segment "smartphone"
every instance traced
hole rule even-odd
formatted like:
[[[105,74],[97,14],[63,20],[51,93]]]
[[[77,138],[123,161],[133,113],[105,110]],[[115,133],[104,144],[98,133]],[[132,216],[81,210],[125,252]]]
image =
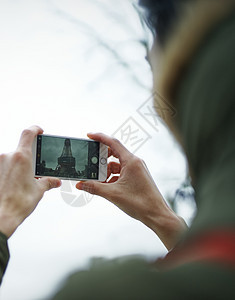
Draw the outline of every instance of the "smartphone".
[[[34,140],[32,152],[33,152],[33,171],[35,177],[56,177],[65,180],[74,180],[78,181],[89,180],[105,181],[107,177],[107,169],[108,147],[101,143],[92,140],[50,135],[38,135]]]

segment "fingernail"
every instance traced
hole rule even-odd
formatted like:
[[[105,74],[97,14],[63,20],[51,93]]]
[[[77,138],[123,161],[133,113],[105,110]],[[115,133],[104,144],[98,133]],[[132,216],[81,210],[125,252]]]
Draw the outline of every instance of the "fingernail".
[[[57,187],[60,187],[62,185],[62,181],[60,179],[57,183]]]
[[[77,183],[76,188],[80,190],[84,190],[83,189],[84,184],[82,182],[78,182],[80,183]]]

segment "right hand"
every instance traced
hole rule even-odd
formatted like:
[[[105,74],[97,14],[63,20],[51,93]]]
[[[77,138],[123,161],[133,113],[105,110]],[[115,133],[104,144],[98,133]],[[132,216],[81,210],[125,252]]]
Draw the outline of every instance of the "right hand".
[[[112,202],[122,210],[132,217],[142,222],[152,229],[159,237],[168,249],[173,248],[178,241],[179,236],[187,227],[183,220],[179,217],[169,208],[153,180],[144,162],[140,159],[131,153],[117,140],[99,133],[97,134],[89,134],[88,137],[109,146],[109,154],[119,159],[120,163],[110,162],[108,166],[108,179],[112,173],[114,175],[110,180],[103,183],[95,181],[79,182],[76,186],[79,190],[84,190],[92,194],[101,196]]]

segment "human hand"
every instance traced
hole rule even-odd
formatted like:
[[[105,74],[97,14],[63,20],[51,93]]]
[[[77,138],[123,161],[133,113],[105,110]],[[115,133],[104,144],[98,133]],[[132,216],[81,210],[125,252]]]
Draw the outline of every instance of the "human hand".
[[[96,194],[105,198],[112,202],[122,210],[132,217],[142,222],[152,229],[159,237],[168,249],[173,248],[178,241],[180,234],[187,229],[185,222],[179,217],[169,208],[158,189],[151,176],[144,162],[140,159],[131,153],[117,140],[100,133],[98,134],[88,134],[88,137],[109,146],[109,156],[113,156],[119,159],[120,163],[112,162],[108,163],[108,179],[112,173],[114,175],[110,180],[103,183],[94,181],[80,182],[75,186],[80,190],[84,190],[92,194]]]
[[[16,229],[33,211],[43,196],[45,191],[61,186],[61,180],[54,178],[49,178],[35,179],[33,174],[32,161],[32,146],[34,138],[39,134],[43,133],[42,129],[36,126],[33,126],[28,129],[24,130],[22,134],[16,151],[12,153],[0,155],[0,231],[8,237],[10,237]]]

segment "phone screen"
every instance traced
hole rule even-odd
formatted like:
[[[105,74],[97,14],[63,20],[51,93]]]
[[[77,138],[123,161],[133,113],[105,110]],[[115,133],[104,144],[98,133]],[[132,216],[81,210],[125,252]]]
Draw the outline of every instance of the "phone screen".
[[[76,179],[81,180],[90,179],[97,180],[99,177],[99,155],[100,143],[98,142],[86,140],[70,138],[44,135],[37,135],[36,158],[35,176],[49,176],[70,179]]]

